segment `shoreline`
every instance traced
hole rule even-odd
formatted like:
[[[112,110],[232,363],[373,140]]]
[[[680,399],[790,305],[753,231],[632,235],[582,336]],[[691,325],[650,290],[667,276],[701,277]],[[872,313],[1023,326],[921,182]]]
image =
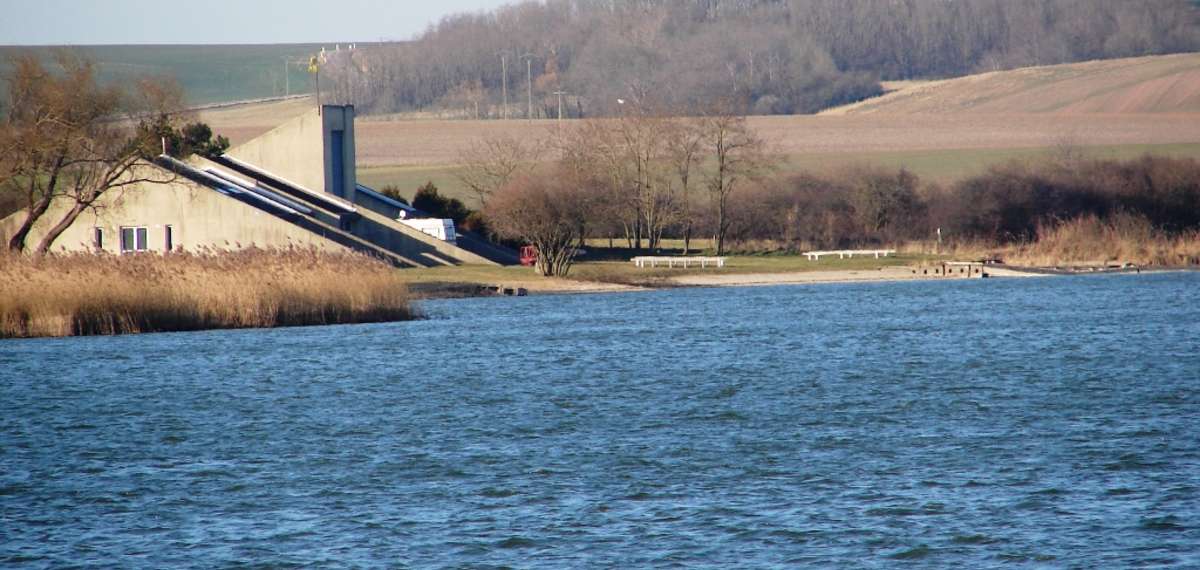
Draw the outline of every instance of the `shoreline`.
[[[980,277],[948,277],[933,275],[917,274],[912,267],[886,267],[873,270],[841,270],[745,274],[703,275],[690,275],[671,278],[681,286],[720,287],[734,287],[802,284],[922,281],[951,281],[976,279]],[[988,278],[1023,278],[1049,276],[1045,274],[1017,270],[1007,267],[987,267]]]
[[[920,281],[956,281],[981,278],[916,274],[913,267],[885,267],[872,270],[836,270],[765,273],[738,273],[688,274],[665,278],[659,281],[640,284],[551,278],[544,281],[515,282],[502,287],[522,287],[525,296],[626,293],[697,287],[755,287],[789,285],[852,283],[878,283]],[[1184,272],[1200,270],[1188,267],[1170,267],[1147,269],[1128,268],[1114,269],[1080,268],[1073,269],[1012,266],[987,266],[988,278],[1014,279],[1039,278],[1062,276]],[[484,286],[474,283],[458,283],[442,282],[414,288],[415,300],[431,300],[485,297],[501,297],[506,295],[488,292]]]
[[[979,277],[946,277],[918,274],[910,267],[885,267],[871,270],[858,269],[761,273],[723,273],[679,275],[639,284],[581,280],[566,278],[548,278],[543,281],[518,281],[497,285],[501,287],[522,288],[525,292],[521,296],[535,296],[639,292],[698,287],[748,287],[809,284],[965,280]],[[424,300],[507,296],[487,291],[487,287],[476,283],[462,282],[435,282],[410,288],[416,300]],[[989,277],[1014,278],[1046,277],[1052,274],[1006,268],[988,268]]]
[[[668,289],[754,287],[851,283],[884,283],[922,281],[962,281],[981,277],[925,275],[917,273],[918,267],[894,266],[874,269],[856,269],[743,273],[692,273],[649,280],[641,284],[578,280],[563,278],[544,278],[516,280],[500,287],[522,289],[520,296],[548,296],[644,292]],[[1079,275],[1148,274],[1200,272],[1200,267],[1109,268],[1091,267],[1033,267],[987,266],[988,278],[1025,278]],[[496,286],[475,282],[446,280],[409,286],[410,300],[418,303],[422,301],[511,296],[495,292]],[[390,322],[394,320],[365,318],[330,322],[294,322],[269,325],[255,324],[174,328],[170,329],[74,333],[62,335],[48,334],[22,335],[0,338],[6,340],[125,334],[254,328],[278,328],[292,326],[317,326],[333,324],[362,324],[376,322]],[[403,320],[424,318],[419,308]]]

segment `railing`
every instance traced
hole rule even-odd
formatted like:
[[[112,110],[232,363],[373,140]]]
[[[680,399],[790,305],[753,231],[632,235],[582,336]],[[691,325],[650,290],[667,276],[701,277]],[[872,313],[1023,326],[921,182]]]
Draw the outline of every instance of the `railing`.
[[[807,257],[809,261],[819,260],[821,256],[834,255],[838,255],[839,259],[852,258],[856,255],[862,256],[869,255],[873,255],[876,259],[896,254],[896,250],[836,250],[834,251],[818,251],[804,252],[803,255]]]
[[[679,267],[686,268],[697,266],[702,268],[706,268],[710,266],[720,268],[725,266],[726,257],[667,257],[639,256],[632,259],[636,267],[643,268],[647,266],[652,267],[665,266],[671,268]]]

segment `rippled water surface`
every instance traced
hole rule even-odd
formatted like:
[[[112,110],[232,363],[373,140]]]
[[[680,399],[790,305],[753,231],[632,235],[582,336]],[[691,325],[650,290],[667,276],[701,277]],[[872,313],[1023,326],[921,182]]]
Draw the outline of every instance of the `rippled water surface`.
[[[608,567],[937,566],[1200,566],[1200,274],[1156,275],[662,291],[628,294],[428,302],[426,321],[377,325],[0,342],[0,564],[174,567],[231,565]]]

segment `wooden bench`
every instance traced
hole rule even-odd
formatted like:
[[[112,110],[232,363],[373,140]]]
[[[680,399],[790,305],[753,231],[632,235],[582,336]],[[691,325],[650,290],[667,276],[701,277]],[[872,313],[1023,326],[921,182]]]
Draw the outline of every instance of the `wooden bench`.
[[[665,256],[661,257],[647,256],[640,256],[631,258],[636,267],[643,268],[648,266],[653,268],[661,265],[670,268],[680,267],[685,268],[697,266],[702,268],[706,268],[710,266],[720,268],[725,266],[726,257],[700,257],[696,256],[686,257],[673,257]]]
[[[822,256],[833,255],[838,255],[839,259],[852,258],[856,255],[862,256],[873,255],[876,259],[896,254],[896,250],[835,250],[831,251],[812,251],[802,253],[811,261],[818,261]]]

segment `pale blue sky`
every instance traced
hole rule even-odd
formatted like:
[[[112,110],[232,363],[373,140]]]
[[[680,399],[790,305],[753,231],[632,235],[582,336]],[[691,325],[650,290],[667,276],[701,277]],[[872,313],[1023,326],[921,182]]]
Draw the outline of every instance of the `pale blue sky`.
[[[0,19],[0,45],[114,44],[313,43],[349,42],[408,39],[446,15],[461,12],[475,12],[509,4],[514,0],[436,0],[432,1],[336,0],[0,0],[3,15]]]

